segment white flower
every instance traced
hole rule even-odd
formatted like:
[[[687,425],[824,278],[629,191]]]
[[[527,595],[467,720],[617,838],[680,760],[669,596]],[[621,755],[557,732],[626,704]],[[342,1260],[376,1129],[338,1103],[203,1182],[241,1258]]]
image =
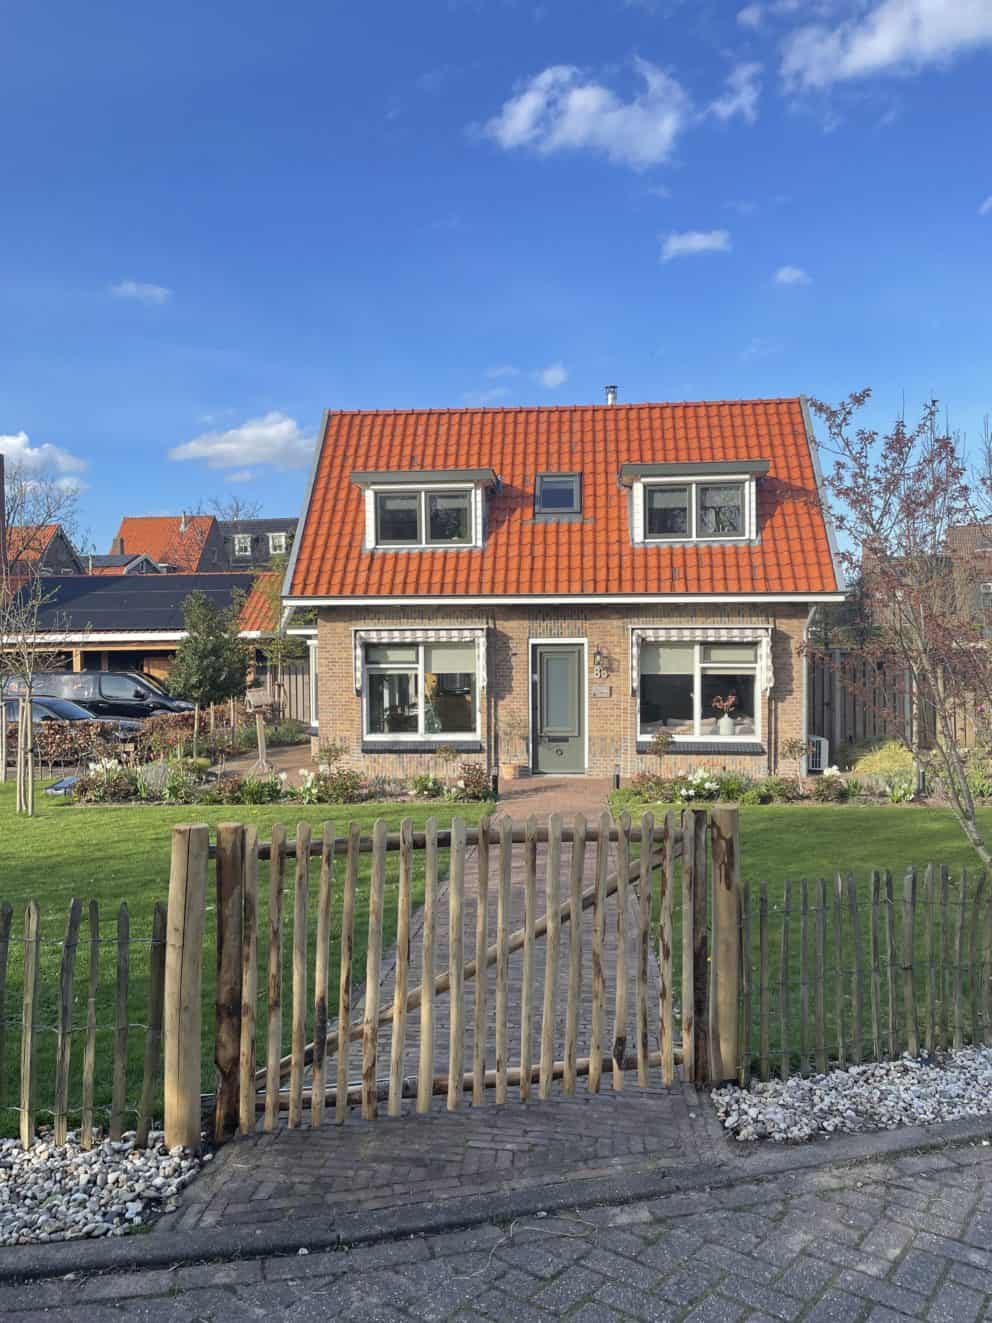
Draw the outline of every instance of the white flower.
[[[285,783],[288,779],[288,772],[283,771],[279,773],[279,780]]]
[[[833,765],[824,770],[822,774],[825,777],[839,777],[841,774],[839,767],[835,765]]]

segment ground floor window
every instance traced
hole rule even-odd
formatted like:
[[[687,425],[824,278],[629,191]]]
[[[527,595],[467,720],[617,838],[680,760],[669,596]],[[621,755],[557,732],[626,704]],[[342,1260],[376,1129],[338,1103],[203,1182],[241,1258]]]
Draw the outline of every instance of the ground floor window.
[[[639,699],[639,735],[648,740],[661,730],[677,739],[754,739],[759,737],[758,644],[748,643],[667,642],[643,644],[640,650]]]
[[[436,738],[441,742],[449,736],[478,736],[478,676],[477,651],[474,642],[366,644],[364,655],[366,681],[365,732],[367,737]]]

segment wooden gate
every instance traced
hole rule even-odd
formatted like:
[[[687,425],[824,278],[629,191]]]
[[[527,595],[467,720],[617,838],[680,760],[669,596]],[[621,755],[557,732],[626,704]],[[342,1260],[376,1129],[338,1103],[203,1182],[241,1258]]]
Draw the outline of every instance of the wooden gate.
[[[206,827],[178,827],[174,832],[166,980],[166,1139],[171,1144],[198,1145],[205,1102],[212,1112],[214,1138],[276,1127],[284,1110],[289,1127],[321,1123],[330,1110],[339,1123],[356,1107],[366,1119],[402,1113],[404,1100],[424,1113],[440,1095],[454,1111],[470,1096],[474,1105],[575,1094],[582,1078],[588,1091],[621,1090],[629,1075],[641,1086],[673,1084],[678,1064],[687,1080],[729,1079],[737,1071],[738,847],[736,809],[718,809],[615,823],[606,812],[595,826],[554,816],[545,825],[485,819],[474,829],[458,818],[444,831],[432,819],[420,833],[406,820],[394,835],[381,820],[367,837],[356,823],[340,836],[329,823],[314,841],[309,823],[299,823],[293,841],[278,827],[261,843],[253,826],[221,826],[213,847]],[[187,948],[200,941],[209,857],[217,862],[216,1091],[204,1099],[199,1088],[201,963]],[[268,865],[267,924],[259,922],[259,873]],[[310,890],[311,861],[320,859],[314,914]],[[284,1042],[284,987],[291,1005],[288,1042]],[[283,900],[292,861],[292,906]],[[266,943],[265,972],[260,974],[260,934]],[[335,989],[337,1016],[328,1019]]]

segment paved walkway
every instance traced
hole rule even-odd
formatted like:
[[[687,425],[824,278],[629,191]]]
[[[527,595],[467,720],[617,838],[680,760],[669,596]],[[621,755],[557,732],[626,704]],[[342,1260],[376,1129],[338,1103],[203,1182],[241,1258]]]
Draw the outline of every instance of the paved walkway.
[[[45,1281],[0,1288],[0,1315],[14,1323],[131,1320],[198,1320],[215,1323],[264,1318],[289,1323],[334,1319],[403,1323],[570,1319],[578,1323],[630,1320],[693,1323],[767,1323],[772,1319],[818,1323],[892,1323],[905,1318],[947,1323],[971,1323],[992,1317],[992,1148],[979,1145],[873,1163],[783,1174],[711,1191],[704,1189],[623,1206],[607,1205],[544,1217],[533,1215],[440,1235],[412,1237],[340,1251]]]

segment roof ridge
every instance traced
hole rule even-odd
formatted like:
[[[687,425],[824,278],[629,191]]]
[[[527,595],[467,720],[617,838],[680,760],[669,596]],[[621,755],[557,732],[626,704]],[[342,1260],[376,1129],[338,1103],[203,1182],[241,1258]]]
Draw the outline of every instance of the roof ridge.
[[[328,409],[330,416],[390,416],[466,414],[472,413],[569,412],[584,410],[596,410],[611,412],[659,408],[706,408],[748,405],[797,404],[801,402],[802,395],[755,397],[735,399],[716,399],[622,402],[611,405],[604,403],[534,405],[470,406],[439,407],[431,406],[388,409]]]

